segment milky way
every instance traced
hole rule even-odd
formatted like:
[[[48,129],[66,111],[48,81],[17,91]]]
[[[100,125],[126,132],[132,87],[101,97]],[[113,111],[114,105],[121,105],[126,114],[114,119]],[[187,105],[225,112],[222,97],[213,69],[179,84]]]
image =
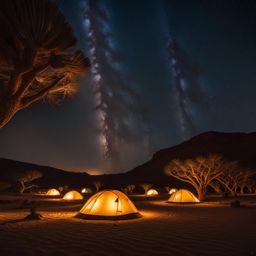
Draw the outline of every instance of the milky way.
[[[128,146],[134,142],[138,142],[139,134],[144,133],[146,137],[141,141],[150,147],[149,123],[144,109],[138,96],[129,84],[129,77],[123,72],[121,63],[124,59],[123,54],[119,51],[115,45],[110,26],[110,15],[107,7],[99,2],[89,1],[83,1],[84,15],[84,26],[88,39],[88,53],[90,57],[92,67],[91,69],[92,79],[91,84],[94,95],[95,106],[94,107],[98,132],[99,146],[104,157],[110,168],[116,168],[120,167],[121,161],[123,156],[124,148]]]
[[[197,116],[204,112],[206,107],[208,103],[208,97],[206,93],[203,89],[200,79],[202,74],[197,64],[191,62],[188,56],[180,46],[176,40],[168,33],[167,40],[167,52],[172,79],[173,89],[172,91],[177,113],[177,121],[179,122],[183,139],[186,139],[196,134],[199,130],[197,122]]]

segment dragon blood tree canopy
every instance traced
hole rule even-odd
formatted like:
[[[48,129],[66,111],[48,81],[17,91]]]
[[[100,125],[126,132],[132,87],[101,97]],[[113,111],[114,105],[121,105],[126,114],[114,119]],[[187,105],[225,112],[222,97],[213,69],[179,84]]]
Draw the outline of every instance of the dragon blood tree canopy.
[[[173,203],[198,203],[200,202],[198,198],[191,192],[185,189],[181,189],[171,195],[168,201],[168,202]]]
[[[117,190],[105,190],[97,193],[89,198],[88,200],[77,215],[77,217],[88,219],[108,219],[112,220],[129,219],[141,217],[141,216],[136,208],[129,198],[123,193]]]

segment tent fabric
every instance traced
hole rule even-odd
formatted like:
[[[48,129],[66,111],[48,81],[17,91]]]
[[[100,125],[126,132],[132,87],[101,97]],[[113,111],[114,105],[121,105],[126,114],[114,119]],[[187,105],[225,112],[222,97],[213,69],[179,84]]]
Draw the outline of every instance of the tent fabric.
[[[149,196],[153,196],[158,195],[158,193],[155,189],[151,189],[147,191],[146,195]]]
[[[138,211],[134,205],[128,197],[123,193],[117,190],[105,190],[101,191],[90,197],[83,207],[81,209],[77,217],[88,219],[125,219],[141,217]]]
[[[65,194],[63,198],[65,200],[82,200],[83,198],[83,196],[78,192],[74,190],[72,191],[70,191]]]
[[[60,195],[60,192],[56,189],[49,189],[46,194],[47,195],[52,196],[56,196]]]
[[[198,198],[191,192],[185,189],[180,189],[171,195],[168,201],[168,202],[173,203],[198,203],[200,202]]]

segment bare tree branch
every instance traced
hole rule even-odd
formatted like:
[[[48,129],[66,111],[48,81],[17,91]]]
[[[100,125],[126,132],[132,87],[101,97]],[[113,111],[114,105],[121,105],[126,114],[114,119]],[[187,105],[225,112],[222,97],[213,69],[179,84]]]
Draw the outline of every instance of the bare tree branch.
[[[198,157],[194,159],[184,160],[186,161],[175,160],[171,161],[164,169],[165,173],[187,183],[191,184],[196,190],[198,194],[199,200],[201,201],[205,199],[206,189],[212,181],[217,177],[221,175],[224,169],[224,162],[220,156],[216,155],[210,155],[207,157]]]
[[[19,110],[26,108],[35,102],[43,99],[47,99],[51,101],[60,102],[67,96],[71,96],[79,90],[75,79],[79,76],[86,74],[90,65],[88,59],[79,51],[75,51],[74,48],[76,41],[71,28],[67,23],[65,18],[53,1],[47,0],[8,0],[0,2],[0,74],[0,128],[7,124]],[[61,83],[56,84],[56,81],[63,76],[69,78]]]

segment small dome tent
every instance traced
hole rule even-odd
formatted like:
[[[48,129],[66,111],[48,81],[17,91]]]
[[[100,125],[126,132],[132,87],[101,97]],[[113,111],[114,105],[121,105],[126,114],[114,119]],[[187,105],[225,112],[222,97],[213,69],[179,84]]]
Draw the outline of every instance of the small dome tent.
[[[90,197],[83,207],[81,209],[77,216],[78,217],[86,219],[108,219],[115,220],[126,219],[137,218],[141,216],[136,208],[129,198],[123,193],[117,190],[105,190],[97,193]]]
[[[169,191],[169,195],[171,195],[177,191],[177,189],[175,188],[171,188]]]
[[[70,191],[66,193],[63,198],[65,200],[82,200],[83,198],[83,197],[79,192],[75,191]]]
[[[158,195],[158,193],[155,189],[151,189],[147,191],[146,195],[149,196],[154,196]]]
[[[52,196],[56,196],[60,195],[60,192],[56,189],[49,189],[46,194],[47,195]]]
[[[81,191],[81,193],[85,194],[90,193],[92,193],[92,190],[89,188],[83,188]]]
[[[173,203],[198,203],[200,202],[198,198],[191,192],[185,189],[180,189],[171,195],[168,201],[168,202]]]

